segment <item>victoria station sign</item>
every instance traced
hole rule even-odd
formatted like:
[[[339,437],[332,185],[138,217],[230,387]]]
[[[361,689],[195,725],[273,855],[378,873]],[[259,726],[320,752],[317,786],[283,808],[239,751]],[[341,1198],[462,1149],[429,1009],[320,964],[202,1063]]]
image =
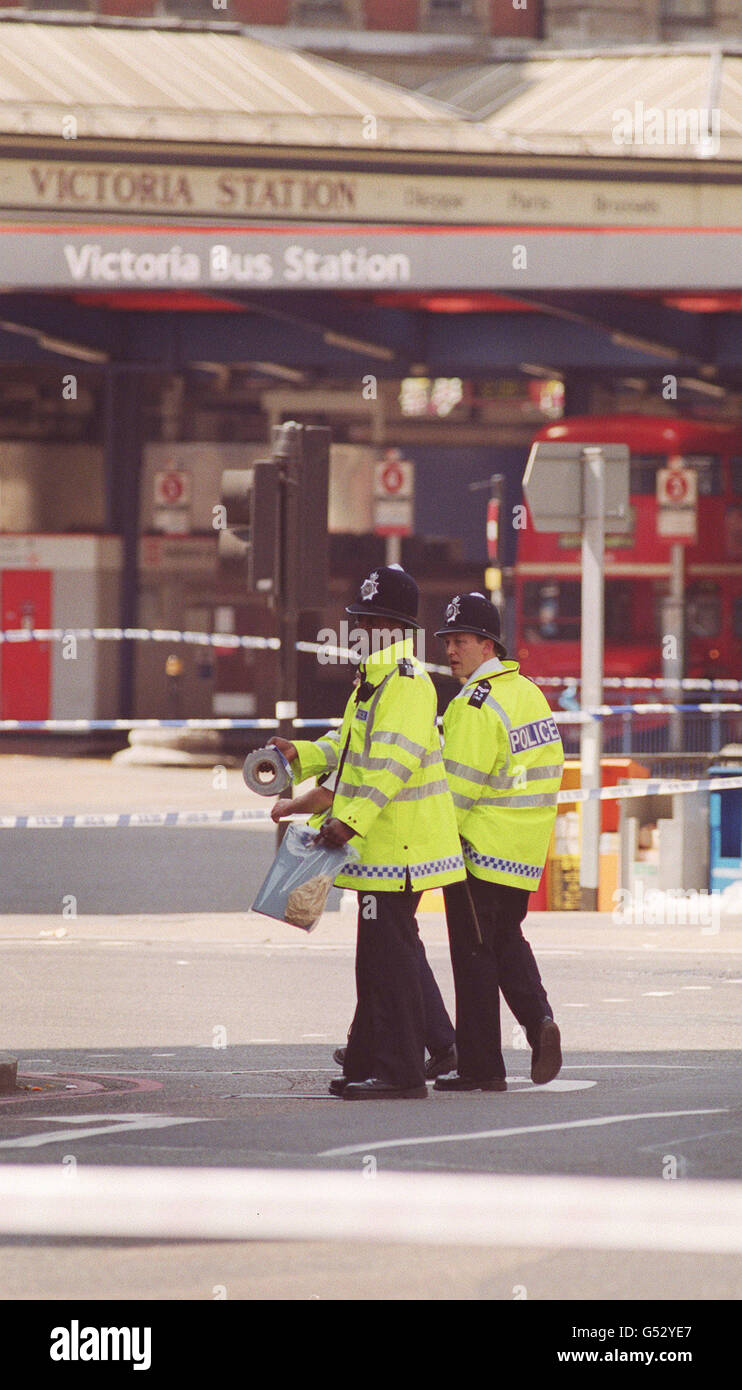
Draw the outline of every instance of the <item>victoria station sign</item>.
[[[742,227],[742,188],[739,183],[681,182],[633,177],[624,167],[620,179],[522,176],[512,177],[471,173],[399,173],[384,171],[350,171],[316,165],[309,168],[265,167],[260,164],[165,164],[94,159],[0,158],[0,208],[9,213],[116,214],[141,217],[243,219],[417,223],[441,222],[462,225],[509,225],[633,227]]]

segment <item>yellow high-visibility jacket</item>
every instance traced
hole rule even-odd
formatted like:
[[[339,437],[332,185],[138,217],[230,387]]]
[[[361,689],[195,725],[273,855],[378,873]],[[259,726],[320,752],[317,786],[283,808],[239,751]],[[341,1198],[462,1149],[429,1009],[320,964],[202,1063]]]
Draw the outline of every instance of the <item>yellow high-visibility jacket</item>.
[[[561,784],[564,754],[558,728],[544,694],[532,681],[520,675],[518,662],[493,659],[480,666],[450,703],[443,718],[445,767],[452,792],[466,866],[475,877],[533,891],[539,885],[556,815],[556,796]]]
[[[363,680],[374,687],[368,699],[358,699],[360,691],[355,689],[348,701],[341,728],[315,742],[296,741],[298,759],[291,764],[295,783],[338,768],[347,740],[348,744],[330,813],[357,832],[350,842],[360,855],[360,863],[349,863],[335,881],[341,887],[385,891],[404,890],[408,871],[412,888],[418,890],[463,880],[465,872],[453,803],[445,773],[436,721],[436,693],[430,677],[413,655],[411,638],[370,655],[362,671]]]

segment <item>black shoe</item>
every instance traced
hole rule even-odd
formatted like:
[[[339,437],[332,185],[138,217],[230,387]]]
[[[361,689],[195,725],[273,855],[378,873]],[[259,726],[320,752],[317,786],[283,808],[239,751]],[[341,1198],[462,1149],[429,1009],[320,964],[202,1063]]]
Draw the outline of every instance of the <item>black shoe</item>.
[[[459,1092],[466,1091],[502,1092],[507,1090],[507,1083],[505,1078],[498,1078],[478,1079],[453,1073],[447,1076],[441,1076],[435,1081],[433,1089],[437,1091]]]
[[[342,1077],[334,1078],[329,1084],[328,1090],[331,1095],[338,1096],[342,1095],[348,1083],[347,1077],[343,1076]]]
[[[456,1070],[457,1062],[457,1053],[454,1045],[445,1052],[431,1055],[425,1066],[425,1077],[430,1080]]]
[[[531,1071],[531,1080],[538,1085],[546,1084],[557,1076],[562,1066],[561,1040],[558,1025],[550,1018],[545,1018],[541,1023],[537,1042],[532,1052]]]
[[[340,1066],[344,1066],[347,1048],[337,1048],[333,1053],[333,1061],[337,1063]]]
[[[427,1097],[428,1093],[426,1086],[403,1088],[395,1087],[377,1078],[371,1078],[360,1082],[349,1082],[344,1088],[341,1094],[343,1099],[352,1100],[414,1099]]]

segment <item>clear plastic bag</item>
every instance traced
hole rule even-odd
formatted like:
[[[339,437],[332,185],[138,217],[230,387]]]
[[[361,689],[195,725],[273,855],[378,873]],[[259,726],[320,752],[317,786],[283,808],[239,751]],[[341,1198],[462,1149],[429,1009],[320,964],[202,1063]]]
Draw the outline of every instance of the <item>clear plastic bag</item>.
[[[332,884],[346,863],[359,860],[359,854],[351,844],[336,849],[318,845],[316,830],[294,822],[289,825],[277,854],[252,906],[252,910],[308,931],[316,925],[323,911]]]

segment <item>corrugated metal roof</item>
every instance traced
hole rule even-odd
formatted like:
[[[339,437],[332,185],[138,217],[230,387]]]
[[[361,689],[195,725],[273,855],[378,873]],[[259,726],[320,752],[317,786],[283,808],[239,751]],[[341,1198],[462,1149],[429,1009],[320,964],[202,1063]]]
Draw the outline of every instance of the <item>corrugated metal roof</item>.
[[[688,158],[700,152],[691,138],[696,128],[693,113],[699,113],[699,127],[705,122],[700,113],[718,111],[720,116],[705,117],[713,135],[714,121],[718,119],[718,148],[702,150],[704,157],[742,159],[742,53],[710,48],[701,51],[668,49],[595,52],[518,57],[445,75],[425,85],[422,93],[446,102],[489,130],[494,140],[509,148],[516,140],[521,150],[549,154],[633,155],[655,158]],[[616,139],[617,126],[626,121],[618,112],[631,112],[634,138],[629,144]],[[668,113],[686,113],[685,121]]]
[[[359,146],[389,148],[482,150],[489,146],[487,134],[434,100],[320,59],[266,44],[240,32],[210,29],[20,21],[0,17],[0,129],[6,132],[60,136],[63,116],[76,116],[78,136],[252,143]],[[364,117],[377,120],[376,136],[364,134]]]

